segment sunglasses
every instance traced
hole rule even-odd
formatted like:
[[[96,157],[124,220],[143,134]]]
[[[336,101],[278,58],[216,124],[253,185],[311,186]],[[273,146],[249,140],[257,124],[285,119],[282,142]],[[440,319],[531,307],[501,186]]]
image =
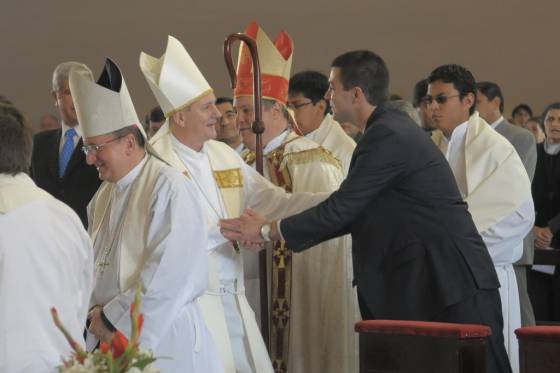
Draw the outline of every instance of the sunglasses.
[[[461,96],[460,94],[452,95],[448,96],[443,94],[440,94],[435,97],[429,96],[431,95],[426,95],[423,99],[423,101],[429,105],[434,101],[439,104],[443,104],[447,103],[448,100],[452,98]]]

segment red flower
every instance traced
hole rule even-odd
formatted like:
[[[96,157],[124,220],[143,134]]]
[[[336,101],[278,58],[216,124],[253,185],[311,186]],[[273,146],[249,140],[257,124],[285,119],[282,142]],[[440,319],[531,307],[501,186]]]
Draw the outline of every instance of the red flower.
[[[138,316],[138,335],[140,335],[142,330],[144,319],[143,313]]]
[[[128,341],[124,334],[123,334],[119,331],[117,331],[114,335],[112,341],[113,354],[115,358],[119,357],[124,353],[126,348],[128,344]]]
[[[106,354],[110,349],[110,345],[107,343],[103,341],[100,344],[100,351],[104,354]]]

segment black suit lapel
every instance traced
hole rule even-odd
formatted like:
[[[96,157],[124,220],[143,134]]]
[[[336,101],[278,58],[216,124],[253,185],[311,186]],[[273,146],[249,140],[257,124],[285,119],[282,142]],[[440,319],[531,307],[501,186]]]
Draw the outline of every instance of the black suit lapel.
[[[59,160],[59,149],[61,133],[60,129],[56,131],[53,131],[52,135],[49,139],[48,143],[45,148],[49,150],[44,153],[48,155],[47,165],[48,163],[48,168],[54,179],[58,179],[58,172],[59,168],[58,164]]]

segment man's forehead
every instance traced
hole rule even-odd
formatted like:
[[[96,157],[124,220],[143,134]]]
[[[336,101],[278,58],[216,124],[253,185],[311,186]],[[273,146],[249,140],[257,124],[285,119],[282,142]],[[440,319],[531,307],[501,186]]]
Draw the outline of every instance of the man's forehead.
[[[441,81],[437,80],[439,81],[435,81],[428,84],[428,93],[432,94],[435,93],[439,94],[440,93],[453,93],[458,91],[454,87],[453,83],[448,83]]]
[[[288,96],[288,101],[292,102],[296,102],[300,100],[303,100],[307,98],[303,93],[299,92],[292,94]]]

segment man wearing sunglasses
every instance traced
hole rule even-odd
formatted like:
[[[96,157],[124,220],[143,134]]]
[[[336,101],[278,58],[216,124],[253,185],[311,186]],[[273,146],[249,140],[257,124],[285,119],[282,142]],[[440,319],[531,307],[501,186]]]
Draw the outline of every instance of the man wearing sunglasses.
[[[342,163],[345,175],[347,174],[352,154],[356,145],[355,141],[349,136],[348,136],[339,123],[335,121],[330,113],[330,106],[328,101],[325,97],[328,87],[328,79],[324,74],[314,71],[305,71],[296,74],[290,78],[288,96],[288,107],[293,110],[297,124],[306,137],[333,153],[338,160]]]
[[[201,198],[192,182],[160,160],[151,147],[145,143],[147,137],[135,111],[123,77],[117,66],[109,58],[98,81],[82,69],[71,70],[69,79],[84,137],[83,149],[88,164],[95,166],[103,183],[88,206],[89,231],[93,242],[95,262],[94,273],[94,287],[88,317],[87,345],[89,350],[95,347],[98,340],[110,342],[116,329],[130,339],[131,331],[130,311],[138,286],[142,286],[142,312],[144,320],[140,341],[141,348],[152,350],[158,359],[154,366],[165,372],[202,372],[223,373],[223,366],[216,358],[217,348],[207,328],[196,301],[206,288],[208,276],[205,245],[207,241],[202,217],[198,214]]]
[[[499,134],[481,118],[475,109],[477,88],[473,75],[464,67],[457,65],[444,65],[435,69],[428,78],[429,86],[425,101],[429,104],[434,125],[439,129],[431,137],[439,146],[449,163],[462,196],[467,203],[477,229],[487,247],[497,272],[500,283],[500,293],[504,323],[503,328],[504,341],[514,373],[518,371],[518,347],[514,330],[520,326],[520,305],[518,289],[512,264],[521,258],[523,250],[523,239],[532,228],[534,220],[534,211],[530,181],[524,166],[515,149],[508,140]]]

